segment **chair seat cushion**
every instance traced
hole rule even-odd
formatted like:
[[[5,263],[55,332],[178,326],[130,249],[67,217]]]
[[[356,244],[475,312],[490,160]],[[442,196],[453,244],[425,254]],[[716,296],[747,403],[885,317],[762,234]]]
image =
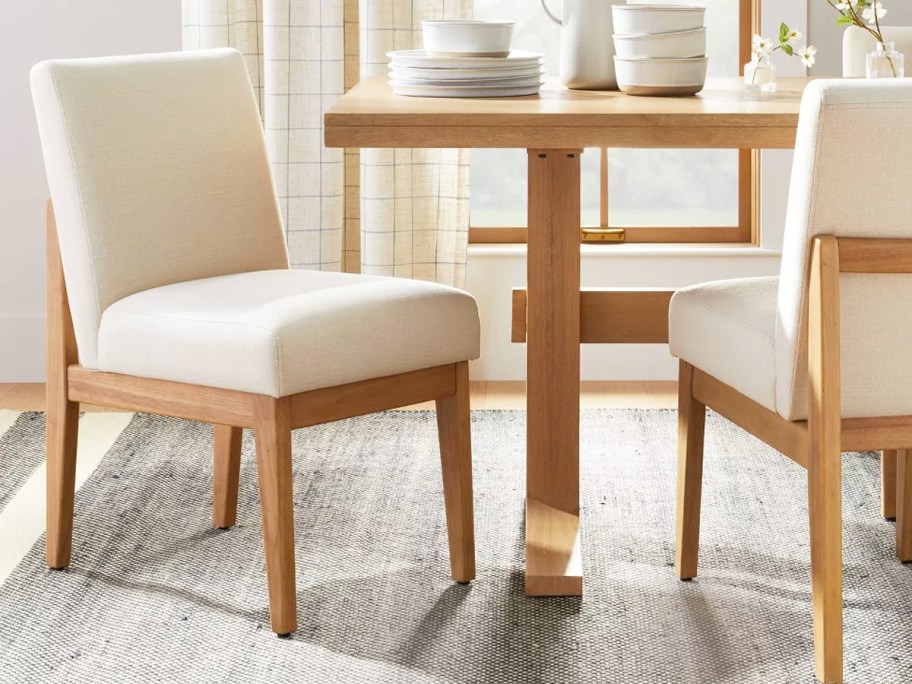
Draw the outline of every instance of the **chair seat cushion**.
[[[770,410],[776,411],[775,341],[778,277],[759,277],[712,282],[686,288],[675,293],[671,301],[669,313],[669,338],[671,353],[737,390]]]
[[[415,280],[297,270],[266,270],[195,280],[151,289],[123,298],[104,310],[99,329],[99,370],[269,395],[276,397],[478,358],[480,344],[479,321],[476,302],[468,293],[446,286]]]

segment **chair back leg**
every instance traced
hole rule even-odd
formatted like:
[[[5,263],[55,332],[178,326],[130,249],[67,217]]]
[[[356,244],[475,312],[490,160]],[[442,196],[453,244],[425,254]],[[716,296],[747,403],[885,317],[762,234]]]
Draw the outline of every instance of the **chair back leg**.
[[[897,487],[897,456],[898,452],[894,450],[882,451],[881,462],[881,507],[882,515],[886,520],[896,519]]]
[[[682,360],[680,364],[679,377],[677,499],[675,569],[678,577],[683,580],[692,579],[697,576],[704,442],[706,406],[693,397],[693,386],[694,366]]]
[[[455,363],[456,393],[436,400],[436,408],[443,478],[443,483],[452,576],[456,582],[467,583],[474,579],[476,574],[475,562],[471,443],[471,426],[469,393],[468,362]]]
[[[231,528],[236,522],[241,450],[243,432],[242,428],[223,425],[214,425],[214,458],[212,522],[214,526],[223,529]]]
[[[46,396],[46,483],[47,489],[46,512],[47,521],[46,560],[49,568],[62,569],[69,565],[71,556],[79,404],[68,400],[67,367],[77,363],[77,351],[63,273],[53,208],[50,201],[47,206],[47,240],[46,255],[47,267]]]
[[[896,555],[903,563],[912,562],[912,450],[901,450],[896,452],[897,456],[896,481],[896,495],[897,499],[896,514]]]
[[[262,515],[271,626],[273,631],[281,636],[286,636],[297,629],[294,539],[294,524],[291,451],[291,429],[288,400],[262,396],[257,399],[255,407],[255,432],[257,465]]]

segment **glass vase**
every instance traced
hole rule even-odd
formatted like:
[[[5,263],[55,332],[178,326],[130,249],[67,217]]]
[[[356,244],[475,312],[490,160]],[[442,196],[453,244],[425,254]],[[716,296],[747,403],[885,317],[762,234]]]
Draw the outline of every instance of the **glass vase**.
[[[770,60],[769,56],[760,56],[755,53],[751,62],[745,65],[744,70],[744,86],[746,91],[753,94],[772,93],[776,91],[777,87],[776,70]]]
[[[896,51],[894,42],[887,43],[877,43],[875,50],[866,56],[866,78],[904,78],[904,55]]]

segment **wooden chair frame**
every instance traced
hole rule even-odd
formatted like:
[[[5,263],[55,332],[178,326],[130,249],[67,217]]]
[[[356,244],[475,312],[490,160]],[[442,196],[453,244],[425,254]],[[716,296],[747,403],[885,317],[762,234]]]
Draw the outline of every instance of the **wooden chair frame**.
[[[679,393],[679,445],[675,568],[680,579],[689,580],[697,576],[705,407],[709,407],[808,469],[808,489],[816,677],[827,684],[838,683],[843,680],[841,452],[883,450],[884,517],[896,517],[896,556],[905,563],[912,559],[912,416],[841,419],[840,368],[840,273],[912,274],[912,240],[838,238],[825,234],[813,240],[808,298],[809,420],[790,422],[686,362],[681,361]]]
[[[475,578],[474,536],[468,365],[467,361],[278,398],[236,391],[90,370],[80,366],[60,256],[53,206],[47,203],[47,563],[50,568],[62,569],[70,563],[72,538],[79,402],[213,423],[214,427],[213,525],[227,529],[236,521],[242,428],[255,430],[271,625],[274,632],[284,636],[297,629],[291,455],[291,430],[435,399],[436,403],[452,579],[464,584]]]

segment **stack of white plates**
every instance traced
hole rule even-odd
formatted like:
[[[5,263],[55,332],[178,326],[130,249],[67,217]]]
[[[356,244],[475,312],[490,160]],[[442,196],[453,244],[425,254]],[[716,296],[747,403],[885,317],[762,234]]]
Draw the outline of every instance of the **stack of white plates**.
[[[542,54],[515,50],[505,57],[486,57],[433,55],[421,50],[390,51],[390,82],[395,93],[399,95],[426,97],[503,97],[533,95],[539,92],[544,71]]]

